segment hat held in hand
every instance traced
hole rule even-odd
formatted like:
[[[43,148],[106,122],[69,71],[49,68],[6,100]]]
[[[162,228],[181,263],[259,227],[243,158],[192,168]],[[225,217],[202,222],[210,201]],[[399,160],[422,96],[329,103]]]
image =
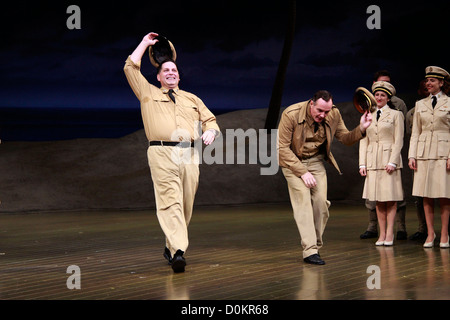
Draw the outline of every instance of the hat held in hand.
[[[176,51],[172,43],[164,36],[159,35],[154,38],[158,40],[154,45],[150,46],[149,50],[150,60],[153,66],[158,67],[165,61],[170,60],[176,62]]]
[[[353,103],[355,107],[360,113],[364,113],[367,111],[372,112],[375,110],[376,106],[376,101],[372,93],[368,90],[363,87],[358,87],[355,92],[354,95],[353,99]]]

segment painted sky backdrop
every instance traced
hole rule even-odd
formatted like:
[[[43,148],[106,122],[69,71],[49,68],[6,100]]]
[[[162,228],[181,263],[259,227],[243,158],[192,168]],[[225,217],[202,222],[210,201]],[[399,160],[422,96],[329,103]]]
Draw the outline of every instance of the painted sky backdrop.
[[[287,17],[288,1],[158,1],[132,2],[118,1],[100,2],[99,1],[15,1],[1,9],[2,36],[0,92],[0,107],[139,108],[138,102],[128,85],[123,73],[124,62],[147,32],[154,31],[167,37],[176,47],[181,75],[181,88],[196,94],[212,109],[264,108],[268,106],[283,44]],[[327,89],[334,94],[336,103],[350,101],[356,86],[370,87],[373,73],[379,69],[390,69],[399,96],[415,93],[427,65],[438,65],[450,70],[448,30],[449,32],[449,1],[375,1],[298,1],[295,40],[286,78],[283,106],[307,99],[318,89]],[[69,30],[65,23],[70,16],[65,9],[73,3],[81,8],[81,30]],[[370,15],[365,11],[373,3],[381,8],[381,30],[369,30],[365,24]],[[157,84],[154,70],[146,55],[143,60],[142,72],[150,82]],[[431,46],[431,39],[436,40],[435,48]]]

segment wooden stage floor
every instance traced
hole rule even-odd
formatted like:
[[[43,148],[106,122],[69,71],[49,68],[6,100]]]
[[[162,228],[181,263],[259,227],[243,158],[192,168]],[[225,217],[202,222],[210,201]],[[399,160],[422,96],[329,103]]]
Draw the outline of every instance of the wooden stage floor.
[[[320,253],[327,265],[321,266],[305,264],[302,259],[299,237],[289,204],[259,205],[218,207],[196,207],[190,229],[190,246],[185,256],[188,264],[185,273],[175,275],[163,257],[164,238],[153,210],[31,213],[0,215],[0,300],[263,300],[450,300],[450,250],[441,248],[423,249],[422,244],[410,240],[396,241],[393,247],[375,247],[375,239],[360,240],[359,235],[366,229],[368,216],[365,206],[331,205],[330,217],[324,237],[325,244]],[[408,236],[417,230],[417,218],[413,207],[408,207],[407,216]],[[68,268],[73,265],[79,268],[80,276],[74,280],[75,276]],[[80,284],[80,289],[68,289],[67,281],[71,285]],[[379,283],[381,288],[368,288],[372,285]],[[436,215],[436,225],[440,226],[439,215]]]

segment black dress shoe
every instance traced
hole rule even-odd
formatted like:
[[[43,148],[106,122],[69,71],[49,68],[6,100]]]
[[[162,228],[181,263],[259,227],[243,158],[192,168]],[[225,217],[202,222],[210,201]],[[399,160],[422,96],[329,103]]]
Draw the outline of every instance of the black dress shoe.
[[[365,231],[364,233],[360,235],[360,239],[365,239],[376,238],[378,237],[378,233],[376,232],[369,231]]]
[[[405,231],[398,231],[396,237],[397,240],[406,240],[407,238],[407,232]]]
[[[163,255],[166,260],[168,260],[168,264],[171,265],[172,263],[172,258],[170,250],[166,247],[165,247]]]
[[[320,257],[318,254],[314,254],[305,258],[304,259],[305,262],[311,264],[320,265],[324,265],[325,263]]]
[[[416,233],[412,235],[409,239],[412,240],[418,241],[422,241],[426,240],[427,236],[427,233],[420,232],[416,232]]]
[[[175,273],[180,273],[185,271],[186,261],[184,257],[183,256],[184,252],[181,250],[177,250],[172,260],[172,265],[171,263],[172,268]]]

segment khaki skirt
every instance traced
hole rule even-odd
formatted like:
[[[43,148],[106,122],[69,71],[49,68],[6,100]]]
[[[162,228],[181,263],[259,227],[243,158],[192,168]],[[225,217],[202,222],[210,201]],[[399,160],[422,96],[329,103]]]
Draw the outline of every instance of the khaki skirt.
[[[417,169],[414,173],[413,187],[412,194],[414,196],[433,198],[450,198],[450,171],[446,169],[446,159],[442,159],[438,160],[416,160]]]
[[[403,201],[404,197],[401,176],[401,170],[397,168],[393,173],[389,174],[384,170],[367,170],[367,175],[365,180],[362,198],[367,199],[371,201],[378,201],[382,202],[391,201]]]

